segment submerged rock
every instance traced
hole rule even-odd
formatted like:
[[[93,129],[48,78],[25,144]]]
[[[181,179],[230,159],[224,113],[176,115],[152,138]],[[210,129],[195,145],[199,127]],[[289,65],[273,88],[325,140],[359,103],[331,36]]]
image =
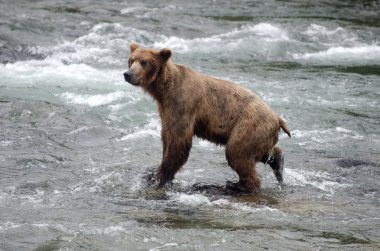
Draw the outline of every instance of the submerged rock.
[[[370,161],[354,159],[339,159],[341,160],[337,160],[336,162],[339,167],[347,168],[360,166],[364,165],[365,166],[372,166],[376,167],[380,166],[380,164]]]

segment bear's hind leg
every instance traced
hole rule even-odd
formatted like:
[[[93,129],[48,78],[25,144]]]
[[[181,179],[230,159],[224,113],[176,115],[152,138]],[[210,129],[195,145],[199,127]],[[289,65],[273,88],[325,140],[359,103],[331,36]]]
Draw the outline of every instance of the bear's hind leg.
[[[239,181],[235,183],[228,181],[227,180],[226,187],[229,189],[240,192],[251,192],[260,193],[260,181],[257,176],[255,166],[255,161],[253,156],[244,156],[236,152],[232,149],[239,149],[232,146],[232,148],[227,145],[226,151],[226,155],[228,163],[233,170],[237,173],[239,177]],[[246,154],[249,155],[251,154]]]

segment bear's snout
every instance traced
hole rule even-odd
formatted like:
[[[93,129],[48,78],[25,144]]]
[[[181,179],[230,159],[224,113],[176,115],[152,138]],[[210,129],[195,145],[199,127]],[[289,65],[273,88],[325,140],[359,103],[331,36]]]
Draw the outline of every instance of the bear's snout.
[[[131,78],[131,75],[129,71],[128,71],[124,73],[124,78],[126,82],[129,82]]]
[[[130,70],[128,70],[128,71],[124,73],[124,77],[125,81],[133,85],[137,85],[137,81],[135,79],[133,72]]]

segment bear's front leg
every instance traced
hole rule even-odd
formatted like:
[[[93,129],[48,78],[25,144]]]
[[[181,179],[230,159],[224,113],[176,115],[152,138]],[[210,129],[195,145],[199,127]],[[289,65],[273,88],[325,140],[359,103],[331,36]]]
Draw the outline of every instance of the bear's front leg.
[[[163,158],[161,163],[156,174],[156,178],[159,183],[159,187],[163,186],[169,181],[173,180],[176,173],[187,161],[192,144],[192,133],[176,133],[178,134],[163,135]]]

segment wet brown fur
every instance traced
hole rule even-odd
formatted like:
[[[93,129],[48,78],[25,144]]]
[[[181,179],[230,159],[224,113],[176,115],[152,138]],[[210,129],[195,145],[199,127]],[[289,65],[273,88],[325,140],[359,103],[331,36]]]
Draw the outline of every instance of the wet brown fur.
[[[131,50],[130,65],[135,62],[145,61],[145,67],[140,67],[136,73],[139,86],[149,93],[157,102],[162,125],[163,160],[155,176],[161,186],[173,179],[175,174],[187,161],[192,144],[193,135],[226,147],[225,152],[228,163],[233,170],[239,175],[239,184],[250,191],[260,192],[260,181],[256,174],[255,166],[257,162],[265,160],[269,153],[274,150],[281,151],[275,144],[277,144],[280,127],[290,136],[290,132],[285,123],[262,99],[249,90],[239,85],[226,81],[199,74],[184,66],[175,64],[170,60],[171,52],[168,48],[159,51],[140,48],[135,44],[131,44]]]

